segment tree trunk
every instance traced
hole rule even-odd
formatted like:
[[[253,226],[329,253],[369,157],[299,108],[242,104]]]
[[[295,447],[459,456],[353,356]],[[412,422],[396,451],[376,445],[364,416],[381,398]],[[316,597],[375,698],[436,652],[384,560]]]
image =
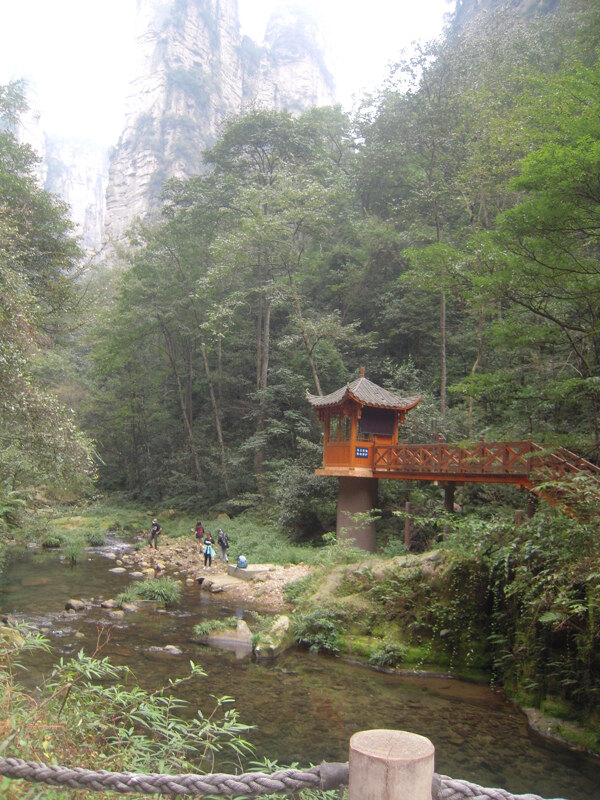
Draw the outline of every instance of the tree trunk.
[[[178,393],[178,397],[190,448],[192,454],[197,481],[199,485],[204,485],[204,478],[195,441],[193,429],[193,422],[186,409],[185,394],[178,371],[173,344],[169,332],[161,320],[160,324],[162,328],[165,340],[167,353],[177,385]]]
[[[442,290],[441,297],[440,332],[441,362],[441,372],[440,391],[441,395],[440,402],[440,411],[443,418],[445,416],[446,408],[447,367],[446,340],[446,294]]]
[[[291,271],[288,266],[288,276],[294,298],[295,309],[307,355],[316,391],[319,396],[323,395],[315,362],[313,356],[313,348],[304,322],[299,294],[294,280]]]
[[[259,400],[259,408],[256,431],[258,435],[259,443],[255,457],[255,465],[258,490],[263,500],[267,494],[264,479],[264,448],[260,440],[265,429],[266,401],[264,393],[268,385],[268,371],[270,340],[270,323],[271,305],[268,297],[263,297],[261,292],[261,301],[260,306],[262,310],[261,331],[259,338],[260,347],[257,356],[258,389],[261,394]]]
[[[214,415],[216,428],[220,451],[221,469],[226,492],[228,499],[232,496],[229,484],[226,460],[226,453],[221,423],[220,412],[215,393],[207,355],[205,343],[201,341],[201,350],[204,363],[206,377]]]

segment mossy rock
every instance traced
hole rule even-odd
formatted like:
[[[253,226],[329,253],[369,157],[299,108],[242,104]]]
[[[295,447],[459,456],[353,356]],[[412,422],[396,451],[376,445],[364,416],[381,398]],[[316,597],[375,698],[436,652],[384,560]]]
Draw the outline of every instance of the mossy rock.
[[[275,618],[267,631],[259,633],[254,643],[254,652],[258,660],[275,658],[294,644],[294,640],[290,618],[286,615],[280,615]]]

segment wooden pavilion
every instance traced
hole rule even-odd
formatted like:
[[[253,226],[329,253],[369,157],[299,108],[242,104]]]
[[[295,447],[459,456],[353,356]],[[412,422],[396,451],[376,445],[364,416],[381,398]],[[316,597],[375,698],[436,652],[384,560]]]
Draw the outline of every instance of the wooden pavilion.
[[[377,506],[378,478],[439,482],[445,492],[445,507],[448,512],[454,511],[454,492],[457,484],[467,482],[510,483],[526,490],[560,507],[565,513],[573,515],[561,489],[561,482],[576,475],[592,477],[600,484],[600,467],[563,448],[542,446],[530,440],[505,442],[477,442],[458,445],[439,441],[424,444],[400,443],[399,436],[400,427],[405,421],[407,412],[419,404],[421,396],[403,397],[382,388],[367,379],[362,367],[359,378],[327,396],[308,395],[308,401],[315,409],[324,427],[323,450],[323,467],[314,471],[320,475],[339,477],[337,533],[340,538],[353,539],[356,545],[371,552],[375,550],[376,534],[371,512]]]
[[[308,401],[316,410],[324,426],[323,457],[323,468],[316,470],[317,474],[339,477],[339,487],[337,517],[337,533],[341,538],[353,538],[357,546],[372,552],[375,548],[375,525],[369,514],[377,506],[378,480],[375,474],[376,447],[393,447],[399,443],[399,426],[405,422],[407,412],[419,404],[421,395],[404,398],[380,387],[366,378],[364,368],[360,368],[360,377],[347,385],[326,396],[308,395]]]

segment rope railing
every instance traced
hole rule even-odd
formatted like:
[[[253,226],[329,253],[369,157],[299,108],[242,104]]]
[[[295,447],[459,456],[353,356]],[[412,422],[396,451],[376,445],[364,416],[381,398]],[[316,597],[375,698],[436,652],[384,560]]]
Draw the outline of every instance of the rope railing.
[[[57,787],[98,791],[111,791],[124,794],[131,793],[166,795],[253,797],[270,794],[293,794],[308,789],[323,791],[340,789],[349,785],[349,763],[324,763],[303,771],[295,769],[280,770],[272,773],[252,772],[239,775],[216,773],[204,775],[115,772],[50,765],[13,758],[0,758],[0,776],[46,784]],[[514,795],[502,789],[488,788],[434,773],[431,788],[431,800],[544,800],[540,796],[532,794]]]

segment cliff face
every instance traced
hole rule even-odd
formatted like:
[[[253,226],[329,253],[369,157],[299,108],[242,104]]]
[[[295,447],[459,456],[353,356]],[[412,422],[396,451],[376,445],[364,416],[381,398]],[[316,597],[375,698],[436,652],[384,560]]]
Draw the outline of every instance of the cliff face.
[[[81,244],[86,252],[91,253],[97,249],[102,239],[104,218],[104,201],[108,178],[108,154],[103,148],[85,143],[48,141],[46,145],[46,166],[45,189],[65,199],[71,209],[71,216],[76,225],[77,232],[81,238]]]
[[[460,26],[466,23],[480,13],[493,10],[507,6],[514,8],[525,17],[530,16],[538,12],[550,12],[557,8],[561,0],[457,0],[454,20],[456,25]]]
[[[333,102],[333,85],[317,43],[315,26],[301,14],[281,14],[271,21],[262,48],[240,34],[237,0],[139,0],[138,23],[138,76],[131,85],[125,129],[111,159],[106,200],[104,239],[109,245],[121,242],[134,219],[148,217],[158,207],[161,187],[169,177],[188,177],[202,171],[202,152],[214,142],[220,125],[227,116],[240,113],[245,105],[251,103],[298,112],[314,106]]]
[[[335,90],[333,80],[325,64],[317,26],[311,17],[296,9],[274,13],[265,32],[264,46],[254,53],[254,59],[246,57],[243,62],[243,100],[245,104],[253,103],[276,109],[285,109],[293,113],[300,113],[310,107],[334,104]]]

